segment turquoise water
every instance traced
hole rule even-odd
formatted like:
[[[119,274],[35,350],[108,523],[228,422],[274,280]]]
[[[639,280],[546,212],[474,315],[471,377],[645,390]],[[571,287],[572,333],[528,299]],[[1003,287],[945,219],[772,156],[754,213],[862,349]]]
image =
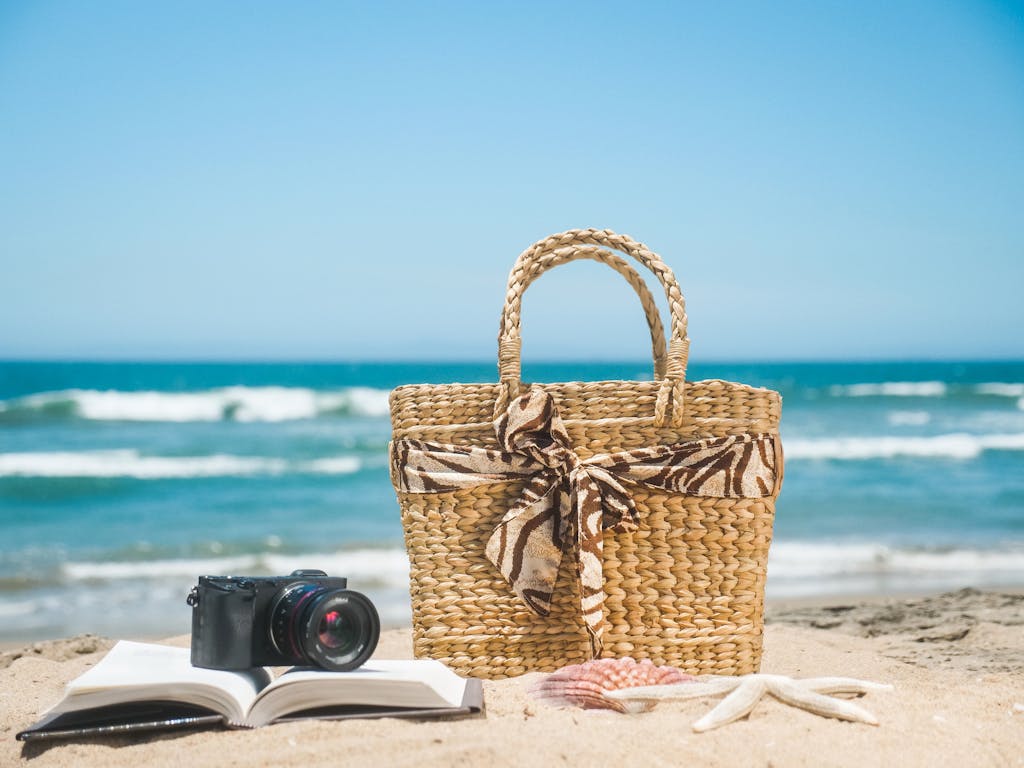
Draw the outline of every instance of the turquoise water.
[[[495,380],[494,364],[182,364],[0,363],[0,641],[88,632],[135,636],[186,632],[190,615],[183,598],[199,573],[285,572],[297,567],[317,567],[344,576],[376,601],[387,624],[408,621],[406,568],[398,512],[387,470],[387,391],[403,383]],[[989,584],[1024,585],[1024,362],[991,363],[694,364],[689,378],[721,378],[779,389],[784,397],[782,434],[788,462],[769,566],[769,596],[900,591]],[[648,378],[646,363],[526,365],[524,375],[534,381]]]

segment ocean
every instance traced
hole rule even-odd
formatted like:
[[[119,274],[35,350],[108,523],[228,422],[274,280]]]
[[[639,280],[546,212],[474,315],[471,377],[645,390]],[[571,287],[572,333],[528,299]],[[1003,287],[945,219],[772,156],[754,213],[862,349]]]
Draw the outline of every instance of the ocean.
[[[316,364],[40,363],[6,362],[0,373],[0,643],[92,632],[117,637],[151,637],[186,633],[191,617],[184,599],[199,574],[286,573],[303,566],[346,577],[377,604],[385,626],[409,623],[407,569],[398,510],[387,469],[388,391],[403,383],[495,381],[494,364],[344,363]],[[690,379],[719,378],[778,389],[783,395],[782,433],[787,463],[768,568],[768,598],[921,592],[966,586],[1024,586],[1024,362],[693,364]],[[523,374],[532,381],[650,378],[647,363],[526,364]]]

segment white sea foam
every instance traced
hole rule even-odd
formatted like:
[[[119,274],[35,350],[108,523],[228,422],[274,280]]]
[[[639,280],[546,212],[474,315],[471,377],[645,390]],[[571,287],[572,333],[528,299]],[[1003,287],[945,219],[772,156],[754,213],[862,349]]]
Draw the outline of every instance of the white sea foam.
[[[1018,544],[989,549],[974,548],[920,549],[894,547],[879,543],[830,544],[806,541],[777,541],[772,544],[768,560],[769,592],[773,596],[852,591],[875,592],[889,585],[905,589],[924,589],[942,586],[958,586],[994,584],[1018,584],[1024,582],[1024,545]]]
[[[835,396],[863,397],[868,396],[897,397],[943,397],[947,392],[947,385],[939,381],[926,381],[924,382],[898,382],[864,383],[849,385],[837,385],[830,388],[830,393]]]
[[[888,423],[892,426],[920,426],[928,424],[931,419],[931,415],[926,411],[892,411],[887,416]]]
[[[61,573],[65,579],[73,581],[95,581],[129,579],[154,579],[184,577],[193,577],[199,574],[222,574],[241,573],[254,570],[256,557],[234,557],[232,558],[219,558],[114,562],[71,562],[61,565]]]
[[[1015,383],[992,382],[979,384],[975,388],[975,392],[979,394],[1009,397],[1024,397],[1024,383]]]
[[[990,549],[976,548],[920,549],[896,547],[877,542],[839,543],[776,540],[771,546],[768,563],[770,596],[884,591],[888,587],[911,589],[1024,583],[1024,543],[1009,544]],[[351,587],[379,595],[382,602],[395,602],[397,607],[407,610],[408,560],[405,552],[399,548],[284,555],[269,553],[217,558],[171,559],[142,562],[70,562],[60,566],[65,588],[83,589],[121,583],[127,579],[151,581],[154,585],[174,586],[173,596],[176,600],[199,575],[220,575],[285,574],[301,568],[319,568],[331,574],[349,577]]]
[[[318,568],[328,573],[348,577],[353,583],[368,584],[390,588],[404,588],[408,586],[409,567],[406,553],[400,549],[361,549],[329,553],[318,553],[303,555],[285,555],[270,553],[218,558],[174,559],[120,562],[69,562],[61,566],[62,577],[70,581],[115,581],[125,579],[137,579],[194,578],[199,575],[286,574],[298,569]]]
[[[900,456],[969,459],[976,457],[986,450],[1024,450],[1024,434],[992,434],[974,435],[962,433],[922,437],[894,437],[890,436],[823,438],[817,439],[792,439],[784,440],[785,455],[788,460],[815,459],[857,460],[893,458]]]
[[[776,541],[771,545],[769,566],[776,575],[787,577],[819,576],[896,571],[924,573],[936,571],[992,571],[1019,572],[1024,576],[1024,548],[1010,547],[1003,549],[912,549],[893,547],[879,543],[857,543],[835,544],[805,541]]]
[[[278,475],[287,473],[350,474],[359,471],[361,463],[357,457],[349,456],[332,457],[302,462],[290,462],[283,459],[268,457],[251,457],[220,454],[201,456],[144,456],[133,450],[111,450],[107,451],[14,453],[0,454],[0,477],[107,478],[123,477],[141,479],[165,479],[231,476]]]
[[[0,619],[10,620],[27,616],[30,616],[38,610],[37,604],[32,601],[6,601],[0,603]]]
[[[80,561],[64,563],[59,570],[60,586],[46,586],[25,595],[25,599],[9,600],[0,595],[0,639],[65,635],[91,632],[115,636],[141,632],[161,636],[187,633],[190,615],[183,600],[199,575],[282,575],[301,568],[322,568],[329,574],[349,577],[349,587],[362,592],[374,602],[384,628],[410,625],[408,597],[408,560],[402,548],[366,549],[284,556],[274,553],[129,562]],[[124,583],[141,584],[140,588],[124,589]]]
[[[341,456],[314,460],[306,462],[300,465],[303,470],[309,472],[323,474],[348,474],[353,473],[359,470],[361,466],[361,462],[357,457],[349,456]]]
[[[73,389],[35,394],[7,401],[0,401],[0,412],[44,412],[66,405],[75,416],[88,420],[115,421],[186,422],[232,420],[244,422],[276,422],[314,418],[327,414],[342,414],[377,417],[388,414],[388,391],[364,387],[354,387],[322,391],[299,387],[254,387],[235,386],[194,392],[95,390]]]
[[[365,387],[350,387],[343,391],[343,402],[355,414],[367,416],[387,416],[390,411],[388,391]]]

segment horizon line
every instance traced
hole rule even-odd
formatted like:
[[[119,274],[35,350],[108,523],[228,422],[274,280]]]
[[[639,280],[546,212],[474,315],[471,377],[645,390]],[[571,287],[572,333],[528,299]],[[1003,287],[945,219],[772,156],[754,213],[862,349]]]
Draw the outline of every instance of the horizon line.
[[[0,357],[0,364],[80,364],[103,365],[132,364],[155,365],[407,365],[497,365],[495,358],[456,358],[440,359],[406,358],[297,358],[279,357],[257,358],[205,357],[169,357],[165,358],[127,357]],[[713,358],[691,359],[688,364],[703,365],[739,365],[760,364],[777,365],[923,363],[975,364],[986,363],[1024,363],[1024,356],[988,357],[900,357],[890,356],[839,358],[838,357],[806,358],[795,357]],[[650,365],[652,360],[643,358],[581,358],[575,359],[535,358],[522,361],[524,365]]]

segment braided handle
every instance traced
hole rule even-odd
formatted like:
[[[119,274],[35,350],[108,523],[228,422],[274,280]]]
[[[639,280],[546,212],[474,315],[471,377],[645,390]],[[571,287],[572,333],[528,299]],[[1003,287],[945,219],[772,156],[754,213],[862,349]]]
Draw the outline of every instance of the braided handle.
[[[520,358],[521,341],[520,328],[522,296],[527,286],[546,270],[573,258],[561,252],[608,253],[599,249],[591,250],[590,246],[604,246],[618,250],[632,257],[652,272],[664,288],[670,312],[671,336],[660,388],[655,407],[655,424],[660,427],[667,423],[678,428],[683,422],[683,395],[689,343],[686,333],[687,321],[683,296],[671,270],[657,254],[627,236],[617,234],[609,230],[584,229],[567,231],[539,241],[520,254],[509,276],[507,293],[500,324],[498,362],[501,387],[495,407],[496,415],[504,410],[510,400],[518,395],[521,387]]]
[[[540,255],[529,265],[523,275],[517,303],[513,310],[519,315],[522,297],[526,289],[543,274],[557,266],[577,260],[590,259],[609,266],[621,275],[633,289],[641,302],[651,337],[654,378],[659,381],[665,374],[667,349],[664,329],[658,307],[649,288],[640,275],[626,260],[612,252],[593,245],[580,245],[560,248]]]

